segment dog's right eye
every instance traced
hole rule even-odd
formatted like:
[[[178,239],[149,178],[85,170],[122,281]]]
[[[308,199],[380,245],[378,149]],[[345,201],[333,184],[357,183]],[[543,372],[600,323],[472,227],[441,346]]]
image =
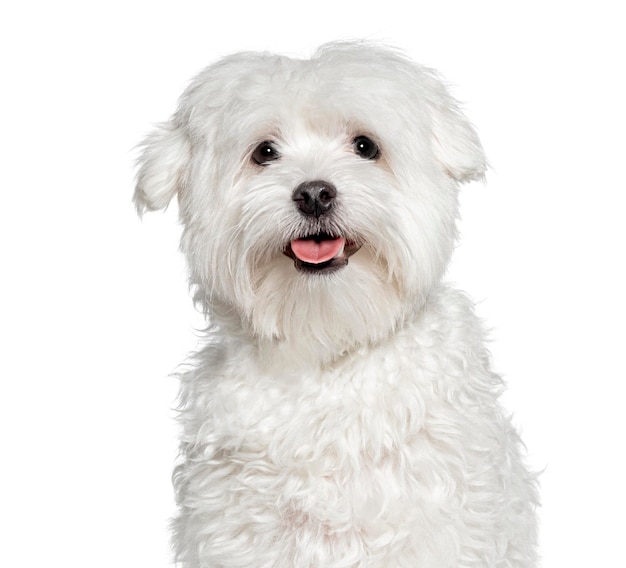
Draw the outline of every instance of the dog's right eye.
[[[258,145],[252,154],[252,158],[254,162],[260,165],[266,165],[270,162],[278,159],[280,156],[273,143],[269,141],[265,141]]]

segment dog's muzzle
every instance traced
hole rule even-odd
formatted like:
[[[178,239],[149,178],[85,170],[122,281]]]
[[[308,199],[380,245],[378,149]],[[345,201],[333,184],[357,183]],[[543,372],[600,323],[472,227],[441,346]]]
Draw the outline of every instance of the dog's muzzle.
[[[299,270],[318,273],[327,273],[332,272],[347,265],[349,257],[359,249],[360,245],[339,235],[320,232],[303,236],[293,240],[285,247],[284,253],[294,260],[295,267]],[[302,214],[314,220],[318,220],[332,211],[336,204],[337,191],[334,185],[328,182],[320,180],[303,182],[293,192],[292,199]]]

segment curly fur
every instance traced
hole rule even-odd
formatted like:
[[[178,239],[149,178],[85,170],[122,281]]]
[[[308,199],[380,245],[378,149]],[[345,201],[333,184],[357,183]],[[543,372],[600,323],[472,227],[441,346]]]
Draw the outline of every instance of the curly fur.
[[[482,177],[487,164],[478,138],[437,75],[390,49],[361,43],[337,43],[322,47],[310,60],[300,60],[268,54],[246,53],[230,56],[203,71],[183,94],[176,114],[144,142],[135,198],[139,212],[164,208],[177,195],[183,230],[181,247],[188,260],[192,285],[211,323],[206,345],[181,381],[181,459],[174,476],[179,512],[174,524],[175,558],[189,568],[263,567],[422,568],[469,567],[528,568],[536,564],[535,479],[522,464],[521,442],[498,403],[503,384],[490,368],[482,330],[466,297],[440,283],[455,242],[458,183]],[[340,270],[320,274],[298,270],[284,252],[291,240],[315,233],[341,235],[360,247]],[[291,196],[295,187],[307,180],[329,180],[338,190],[332,214],[313,218],[298,211]],[[266,139],[276,144],[281,158],[260,166],[250,158],[256,147]],[[360,134],[373,138],[381,151],[376,160],[356,156],[352,142]]]

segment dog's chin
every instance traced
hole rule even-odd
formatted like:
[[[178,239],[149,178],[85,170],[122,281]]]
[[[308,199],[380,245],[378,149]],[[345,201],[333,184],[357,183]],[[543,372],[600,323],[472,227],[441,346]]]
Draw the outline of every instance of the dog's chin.
[[[398,326],[406,310],[405,299],[395,282],[389,278],[385,265],[369,245],[360,246],[346,241],[340,254],[324,261],[315,263],[304,261],[295,255],[299,245],[286,246],[282,258],[274,257],[256,268],[253,293],[238,301],[251,337],[260,341],[259,345],[263,347],[267,364],[287,368],[326,364],[362,346],[375,343],[384,339]]]
[[[301,272],[314,275],[325,275],[333,273],[347,266],[350,257],[361,248],[360,244],[352,240],[323,233],[319,233],[292,240],[284,247],[283,253],[294,261],[295,268]]]

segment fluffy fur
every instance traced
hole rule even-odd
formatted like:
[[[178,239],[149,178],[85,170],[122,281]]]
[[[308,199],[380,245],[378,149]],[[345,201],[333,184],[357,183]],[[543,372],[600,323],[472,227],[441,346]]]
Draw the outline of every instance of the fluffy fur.
[[[144,142],[135,197],[139,212],[164,208],[177,195],[183,230],[181,246],[189,265],[191,282],[210,323],[207,344],[181,379],[181,459],[174,476],[179,512],[174,524],[175,558],[189,568],[247,567],[358,568],[535,567],[535,482],[522,464],[520,440],[498,403],[502,382],[490,369],[483,332],[466,296],[440,283],[454,245],[458,183],[482,177],[486,161],[477,135],[437,76],[390,49],[353,43],[325,45],[308,61],[267,54],[245,53],[227,57],[203,71],[186,90],[173,117]],[[319,234],[341,238],[356,250],[337,270],[299,264],[290,248],[296,240]],[[311,180],[324,180],[337,189],[330,212],[319,215],[302,213],[293,190]],[[354,142],[364,135],[379,148],[376,157],[360,155]],[[271,143],[271,159],[260,163],[255,154],[262,143]]]

